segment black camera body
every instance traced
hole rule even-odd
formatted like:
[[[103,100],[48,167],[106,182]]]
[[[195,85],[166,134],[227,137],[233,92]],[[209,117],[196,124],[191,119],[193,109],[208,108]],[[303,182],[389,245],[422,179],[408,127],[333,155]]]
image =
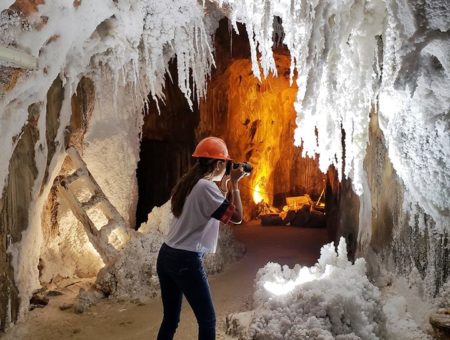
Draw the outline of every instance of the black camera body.
[[[235,169],[242,165],[242,168],[245,174],[245,175],[249,175],[251,172],[253,168],[253,167],[250,163],[246,162],[238,163],[230,161],[228,161],[226,167],[225,175],[230,175],[232,167]]]

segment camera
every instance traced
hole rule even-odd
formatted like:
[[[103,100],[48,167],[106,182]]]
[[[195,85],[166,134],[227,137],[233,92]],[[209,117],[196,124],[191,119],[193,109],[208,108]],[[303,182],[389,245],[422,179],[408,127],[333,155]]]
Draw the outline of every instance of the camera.
[[[245,175],[249,175],[251,172],[253,168],[251,164],[247,162],[238,163],[230,161],[228,161],[226,167],[225,175],[230,175],[232,167],[235,169],[242,165],[242,168],[245,174]]]

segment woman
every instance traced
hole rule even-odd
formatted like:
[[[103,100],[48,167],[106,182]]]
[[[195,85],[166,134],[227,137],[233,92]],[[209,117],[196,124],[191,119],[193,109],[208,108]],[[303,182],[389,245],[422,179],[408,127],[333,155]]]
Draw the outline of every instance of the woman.
[[[198,340],[204,340],[215,339],[215,315],[206,274],[202,262],[203,254],[207,252],[215,253],[218,237],[219,223],[240,223],[242,218],[242,205],[238,185],[239,180],[245,175],[241,167],[232,170],[230,176],[232,190],[227,199],[225,193],[220,190],[214,181],[221,181],[225,173],[227,161],[231,160],[225,143],[222,139],[214,137],[208,137],[199,142],[193,154],[197,159],[195,164],[180,180],[174,188],[171,200],[172,212],[175,217],[166,239],[159,252],[157,263],[157,272],[159,277],[164,313],[157,340],[168,340],[173,339],[180,317],[182,298],[183,294],[192,308],[197,319],[199,331]]]

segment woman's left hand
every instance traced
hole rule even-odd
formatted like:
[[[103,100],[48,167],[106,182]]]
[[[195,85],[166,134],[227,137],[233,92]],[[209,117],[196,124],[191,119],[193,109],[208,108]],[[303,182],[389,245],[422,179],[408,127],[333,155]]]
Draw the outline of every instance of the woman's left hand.
[[[240,164],[239,167],[235,168],[232,167],[230,175],[230,178],[233,183],[237,183],[241,178],[245,176],[246,173],[244,172],[242,164]]]
[[[219,187],[222,192],[226,193],[228,190],[228,183],[230,180],[230,175],[224,175],[222,179],[219,184]]]

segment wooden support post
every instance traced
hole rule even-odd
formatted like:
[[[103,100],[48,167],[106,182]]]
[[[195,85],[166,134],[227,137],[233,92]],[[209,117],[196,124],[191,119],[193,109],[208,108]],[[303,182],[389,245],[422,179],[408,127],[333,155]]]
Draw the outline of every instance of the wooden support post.
[[[38,59],[29,54],[25,52],[12,47],[0,46],[0,60],[10,63],[17,67],[21,68],[30,69],[37,69]]]
[[[86,231],[93,236],[96,237],[98,236],[98,231],[93,223],[87,214],[80,205],[78,201],[71,191],[66,189],[64,183],[58,185],[58,193],[67,203],[77,219],[86,227]]]
[[[94,178],[88,169],[86,164],[73,146],[66,150],[72,162],[75,172],[63,179],[58,187],[60,196],[64,199],[78,220],[82,223],[91,242],[107,264],[130,239],[133,231],[127,228],[124,219],[107,198]],[[70,185],[81,178],[84,180],[83,185],[87,186],[92,196],[89,201],[83,204],[77,198],[72,191]],[[97,228],[88,215],[86,211],[96,205],[104,214],[108,220],[107,224]]]

